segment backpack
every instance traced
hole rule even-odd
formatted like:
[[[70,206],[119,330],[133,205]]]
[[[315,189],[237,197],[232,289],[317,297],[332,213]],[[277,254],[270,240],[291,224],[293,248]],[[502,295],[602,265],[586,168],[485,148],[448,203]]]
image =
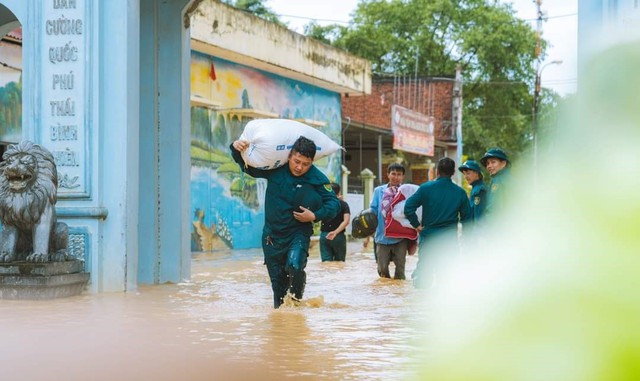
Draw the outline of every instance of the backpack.
[[[377,214],[370,209],[365,209],[353,218],[352,223],[352,231],[351,235],[355,238],[365,238],[374,234],[378,225],[378,221]]]

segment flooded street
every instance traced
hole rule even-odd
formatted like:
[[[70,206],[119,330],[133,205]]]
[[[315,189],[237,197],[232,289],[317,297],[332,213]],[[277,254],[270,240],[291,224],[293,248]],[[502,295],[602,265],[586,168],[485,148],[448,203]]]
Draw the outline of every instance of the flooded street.
[[[277,311],[272,308],[272,293],[260,250],[239,251],[194,255],[192,265],[192,279],[188,283],[139,288],[138,293],[89,295],[52,301],[0,301],[0,321],[2,325],[2,356],[0,360],[8,380],[46,380],[64,373],[66,380],[201,380],[254,379],[267,380],[284,378],[314,380],[395,380],[411,378],[411,357],[418,335],[416,325],[425,317],[418,304],[419,292],[413,289],[411,282],[378,279],[372,249],[362,250],[361,242],[350,242],[347,262],[320,262],[317,244],[313,246],[307,269],[308,279],[303,306],[285,306]],[[407,278],[415,268],[417,256],[407,258]]]

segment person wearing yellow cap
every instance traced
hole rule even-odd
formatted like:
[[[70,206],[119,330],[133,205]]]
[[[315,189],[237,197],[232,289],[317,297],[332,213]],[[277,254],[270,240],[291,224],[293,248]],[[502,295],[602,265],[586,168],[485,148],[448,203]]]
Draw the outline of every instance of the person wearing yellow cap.
[[[508,182],[510,178],[510,163],[507,155],[501,148],[490,148],[483,156],[480,160],[483,166],[485,166],[492,178],[489,187],[489,191],[487,200],[487,204],[485,212],[488,215],[495,213],[496,209],[499,209],[504,202],[506,187],[508,187]]]

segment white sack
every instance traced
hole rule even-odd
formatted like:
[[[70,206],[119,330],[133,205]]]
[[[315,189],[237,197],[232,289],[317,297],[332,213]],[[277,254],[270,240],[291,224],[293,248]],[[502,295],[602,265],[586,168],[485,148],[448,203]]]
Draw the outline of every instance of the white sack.
[[[239,139],[248,141],[251,145],[242,154],[245,163],[252,167],[262,169],[273,169],[286,164],[293,144],[299,137],[303,136],[313,141],[316,145],[317,149],[315,157],[316,160],[338,151],[341,147],[322,132],[305,124],[296,121],[284,119],[256,119],[247,123],[244,130]]]
[[[411,228],[413,227],[407,218],[404,213],[404,208],[406,200],[412,195],[416,192],[419,186],[414,184],[402,184],[398,189],[398,193],[396,196],[397,199],[401,193],[402,201],[397,202],[393,207],[392,214],[392,218],[399,222],[402,226]],[[419,221],[421,222],[422,214],[422,205],[416,209],[416,213]]]

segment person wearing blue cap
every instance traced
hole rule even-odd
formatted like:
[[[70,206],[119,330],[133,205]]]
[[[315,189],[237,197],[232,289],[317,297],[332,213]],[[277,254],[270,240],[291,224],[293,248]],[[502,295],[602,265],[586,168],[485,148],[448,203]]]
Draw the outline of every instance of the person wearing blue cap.
[[[474,224],[477,223],[483,214],[486,207],[488,189],[483,180],[483,175],[479,164],[473,160],[467,160],[458,168],[460,172],[462,172],[467,182],[472,188],[469,196],[471,211],[471,218]]]
[[[485,212],[488,215],[495,213],[496,209],[499,209],[504,202],[505,192],[504,188],[509,186],[507,184],[510,178],[510,163],[507,155],[501,148],[490,148],[483,156],[480,161],[484,167],[485,166],[492,178],[489,187],[489,191],[487,200],[487,204]]]

